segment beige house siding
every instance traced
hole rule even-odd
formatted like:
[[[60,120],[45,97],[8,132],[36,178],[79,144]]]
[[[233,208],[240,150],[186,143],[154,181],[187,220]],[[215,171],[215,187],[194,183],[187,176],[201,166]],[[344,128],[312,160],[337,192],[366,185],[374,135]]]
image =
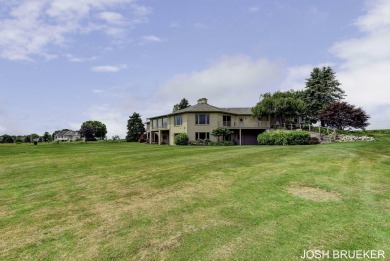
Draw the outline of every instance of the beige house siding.
[[[170,145],[174,145],[174,138],[175,134],[182,133],[187,133],[187,129],[188,129],[187,125],[187,121],[188,115],[184,114],[177,114],[179,115],[174,115],[169,117],[169,126],[170,132],[169,143]],[[175,126],[175,120],[174,122],[175,116],[182,116],[182,125],[180,126]]]
[[[165,144],[174,145],[174,138],[177,133],[186,133],[190,141],[196,140],[196,133],[209,133],[210,140],[217,141],[216,137],[211,136],[211,132],[219,127],[226,127],[235,132],[231,137],[231,140],[240,145],[244,139],[243,137],[248,136],[247,141],[251,140],[251,142],[258,133],[270,128],[270,122],[266,120],[259,121],[258,118],[252,117],[250,108],[218,108],[207,104],[207,99],[201,98],[203,99],[198,100],[198,104],[176,112],[156,117],[149,118],[148,136],[151,141],[161,144]],[[209,114],[209,124],[196,124],[196,114]],[[152,126],[155,119],[167,118],[167,125],[158,127]],[[182,124],[179,126],[175,126],[175,117],[180,115],[182,118]],[[224,124],[224,116],[230,116],[230,120],[229,124]]]

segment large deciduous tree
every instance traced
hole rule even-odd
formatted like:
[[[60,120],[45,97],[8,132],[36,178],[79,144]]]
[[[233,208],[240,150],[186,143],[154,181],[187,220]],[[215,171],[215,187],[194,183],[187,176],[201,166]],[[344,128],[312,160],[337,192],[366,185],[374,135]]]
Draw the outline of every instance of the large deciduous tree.
[[[252,114],[257,117],[280,117],[282,122],[283,123],[287,121],[291,120],[303,114],[306,108],[305,103],[301,97],[303,92],[298,92],[291,90],[284,92],[278,91],[272,94],[268,93],[263,94],[260,96],[260,100],[252,110]]]
[[[105,124],[99,121],[86,121],[81,125],[80,132],[81,136],[85,138],[87,142],[88,141],[99,139],[101,139],[101,140],[105,138],[107,133],[107,128]]]
[[[369,125],[368,120],[370,118],[362,108],[357,108],[353,105],[349,104],[346,102],[337,102],[332,104],[331,104],[324,109],[319,115],[319,119],[326,125],[333,128],[342,129],[349,127],[359,129],[363,129]]]
[[[134,112],[132,116],[130,116],[127,124],[128,133],[127,131],[126,141],[130,142],[134,141],[138,141],[143,133],[145,132],[145,127],[142,121],[141,116],[139,113]]]
[[[315,67],[306,81],[304,100],[306,104],[307,108],[306,118],[309,122],[314,123],[318,121],[319,113],[323,110],[329,105],[333,103],[341,100],[345,96],[343,90],[339,87],[341,84],[336,78],[335,73],[330,66],[321,68]]]
[[[180,103],[174,105],[173,109],[173,113],[174,112],[178,110],[184,109],[191,106],[186,98],[183,98],[180,102]]]
[[[94,133],[95,133],[93,127],[91,125],[85,124],[84,125],[84,122],[79,131],[82,138],[83,137],[87,143],[87,141],[92,141],[96,140]]]

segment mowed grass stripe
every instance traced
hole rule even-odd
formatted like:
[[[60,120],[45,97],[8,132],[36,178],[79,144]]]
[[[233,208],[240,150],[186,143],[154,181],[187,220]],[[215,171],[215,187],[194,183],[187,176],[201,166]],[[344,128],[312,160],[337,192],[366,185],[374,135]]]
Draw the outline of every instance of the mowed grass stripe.
[[[389,233],[389,174],[387,170],[389,162],[389,138],[383,134],[376,143],[357,143],[308,146],[176,147],[121,143],[12,145],[0,146],[0,204],[0,242],[0,259],[13,260],[25,259],[66,260],[72,259],[93,260],[227,260],[298,260],[304,249],[388,249]],[[293,185],[294,189],[305,188],[323,193],[334,193],[338,200],[322,201],[310,200],[288,193]]]

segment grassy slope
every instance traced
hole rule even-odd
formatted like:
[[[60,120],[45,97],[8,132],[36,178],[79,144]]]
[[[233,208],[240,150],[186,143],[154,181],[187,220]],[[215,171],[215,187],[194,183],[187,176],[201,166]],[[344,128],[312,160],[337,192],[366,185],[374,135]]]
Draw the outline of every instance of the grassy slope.
[[[139,144],[120,143],[27,145],[0,145],[0,259],[62,260],[77,259],[87,260],[128,259],[209,260],[243,259],[272,260],[298,260],[304,249],[383,249],[390,255],[388,243],[390,239],[390,137],[382,134],[378,142],[366,143],[350,143],[309,146],[178,147],[158,146]],[[340,201],[321,202],[306,200],[289,194],[287,190],[291,183],[320,188],[339,195]]]

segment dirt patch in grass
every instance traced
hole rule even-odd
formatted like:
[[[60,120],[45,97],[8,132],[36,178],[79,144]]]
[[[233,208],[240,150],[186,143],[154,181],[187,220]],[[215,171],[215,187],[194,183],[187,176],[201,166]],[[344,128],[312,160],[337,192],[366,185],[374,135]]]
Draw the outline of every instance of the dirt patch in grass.
[[[341,196],[338,192],[328,191],[317,187],[313,187],[301,184],[296,183],[292,183],[287,189],[288,193],[301,198],[303,199],[320,202],[340,201],[341,200]]]

